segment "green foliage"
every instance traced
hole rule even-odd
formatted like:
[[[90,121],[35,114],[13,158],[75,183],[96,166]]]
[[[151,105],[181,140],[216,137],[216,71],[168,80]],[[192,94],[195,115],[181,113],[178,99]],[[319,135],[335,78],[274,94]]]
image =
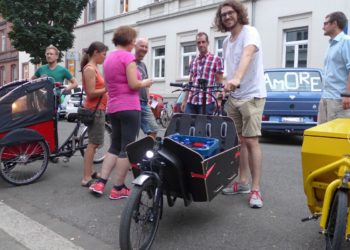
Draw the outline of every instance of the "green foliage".
[[[51,44],[55,46],[61,51],[65,51],[69,49],[73,46],[74,38],[73,32],[74,26],[79,19],[84,8],[87,4],[89,0],[42,0],[38,1],[32,0],[0,0],[0,12],[2,16],[13,24],[13,29],[9,34],[12,44],[17,50],[26,52],[30,54],[32,63],[36,64],[46,62],[45,55],[45,48]],[[60,60],[62,55],[60,53]]]

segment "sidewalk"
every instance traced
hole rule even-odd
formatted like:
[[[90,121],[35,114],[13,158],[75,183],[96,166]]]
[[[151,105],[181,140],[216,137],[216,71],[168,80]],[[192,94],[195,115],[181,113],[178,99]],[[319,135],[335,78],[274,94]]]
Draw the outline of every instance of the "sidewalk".
[[[14,209],[2,202],[0,202],[0,240],[1,244],[0,249],[16,249],[20,250],[25,249],[46,250],[48,249],[82,250],[83,248],[77,246],[67,239],[49,229]]]

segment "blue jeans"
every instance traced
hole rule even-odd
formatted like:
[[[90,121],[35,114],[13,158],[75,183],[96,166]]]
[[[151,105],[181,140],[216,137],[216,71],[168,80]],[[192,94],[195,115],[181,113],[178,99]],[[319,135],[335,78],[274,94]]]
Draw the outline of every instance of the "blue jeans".
[[[153,114],[149,105],[145,102],[141,102],[141,128],[144,133],[144,134],[148,134],[153,133],[158,131],[158,125]]]
[[[189,103],[187,103],[185,111],[185,113],[192,114],[202,114],[202,105],[196,105]],[[214,102],[210,103],[211,104],[206,105],[206,115],[212,115],[215,107]]]

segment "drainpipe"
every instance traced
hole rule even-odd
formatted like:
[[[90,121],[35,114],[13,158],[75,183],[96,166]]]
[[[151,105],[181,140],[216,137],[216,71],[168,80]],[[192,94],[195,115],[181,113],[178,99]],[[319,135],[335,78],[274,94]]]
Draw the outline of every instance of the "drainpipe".
[[[258,0],[251,0],[252,14],[252,18],[251,16],[252,24],[250,25],[255,26],[255,20],[256,6],[256,1]]]
[[[103,22],[102,35],[102,41],[104,45],[105,43],[105,39],[104,35],[105,31],[105,1],[107,0],[103,0],[103,14],[102,19],[103,17],[102,22]]]

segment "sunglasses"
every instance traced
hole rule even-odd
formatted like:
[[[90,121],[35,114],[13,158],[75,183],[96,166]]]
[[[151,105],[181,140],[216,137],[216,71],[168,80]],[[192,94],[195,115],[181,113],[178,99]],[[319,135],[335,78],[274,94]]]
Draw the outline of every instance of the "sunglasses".
[[[322,24],[325,26],[331,23],[333,21],[327,21]]]

